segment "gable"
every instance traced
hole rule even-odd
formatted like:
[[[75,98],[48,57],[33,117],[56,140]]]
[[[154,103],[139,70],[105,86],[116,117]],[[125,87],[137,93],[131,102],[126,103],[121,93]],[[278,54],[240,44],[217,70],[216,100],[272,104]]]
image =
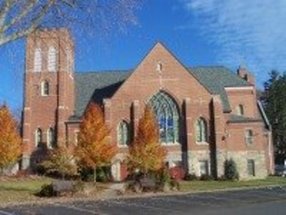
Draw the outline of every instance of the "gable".
[[[158,91],[163,90],[173,96],[178,103],[182,103],[186,97],[196,100],[202,99],[206,101],[210,99],[211,95],[208,91],[188,70],[176,57],[176,56],[163,45],[161,43],[157,43],[148,53],[128,78],[122,85],[118,91],[113,95],[112,100],[116,101],[116,100],[120,101],[122,98],[126,98],[125,102],[129,103],[139,98],[143,101],[147,101],[149,97],[157,93]]]
[[[139,94],[141,89],[146,88],[146,84],[148,84],[148,88],[152,87],[151,81],[153,84],[153,88],[156,89],[168,88],[168,83],[163,86],[161,84],[160,79],[170,80],[171,79],[179,81],[180,83],[170,88],[170,91],[174,91],[178,88],[182,87],[187,89],[190,84],[194,86],[194,90],[198,92],[201,91],[207,94],[220,95],[222,102],[224,112],[230,112],[231,110],[227,94],[226,95],[225,87],[237,87],[250,86],[247,82],[239,77],[228,69],[222,66],[192,67],[187,68],[164,46],[160,43],[157,43],[134,70],[104,71],[99,72],[75,73],[75,116],[81,116],[89,102],[93,101],[97,103],[102,103],[104,98],[116,97],[118,93],[123,91],[130,96],[130,89],[137,90]],[[163,66],[163,73],[156,71],[156,65],[162,62]],[[184,91],[187,94],[191,91]]]

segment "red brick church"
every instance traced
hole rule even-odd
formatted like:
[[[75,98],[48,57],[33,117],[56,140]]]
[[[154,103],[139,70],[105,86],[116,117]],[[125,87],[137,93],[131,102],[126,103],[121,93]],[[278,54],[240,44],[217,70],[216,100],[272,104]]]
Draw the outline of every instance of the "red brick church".
[[[156,44],[141,61],[136,68],[128,71],[107,71],[79,73],[74,72],[74,45],[72,37],[66,29],[51,29],[37,32],[27,38],[26,51],[26,67],[24,85],[23,134],[24,149],[21,168],[26,169],[32,166],[46,149],[50,149],[62,144],[66,144],[70,147],[77,145],[77,137],[82,116],[88,104],[94,102],[102,104],[104,111],[106,124],[111,128],[110,144],[116,144],[119,150],[112,163],[112,175],[117,180],[122,180],[127,175],[126,168],[123,163],[130,143],[134,137],[139,119],[146,104],[151,105],[157,118],[160,129],[160,142],[168,151],[166,162],[170,167],[180,166],[190,173],[198,176],[206,174],[218,177],[224,175],[224,161],[231,158],[235,161],[241,178],[262,178],[273,172],[273,153],[271,129],[261,104],[257,101],[254,77],[244,68],[239,68],[236,74],[222,66],[189,67],[183,64],[173,53],[160,43]]]

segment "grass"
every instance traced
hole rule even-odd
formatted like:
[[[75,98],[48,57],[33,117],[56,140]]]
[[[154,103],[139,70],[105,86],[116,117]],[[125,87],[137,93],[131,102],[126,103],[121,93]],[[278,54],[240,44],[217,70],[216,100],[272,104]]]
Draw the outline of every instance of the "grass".
[[[0,179],[0,204],[7,203],[16,202],[31,201],[37,199],[37,198],[34,194],[38,192],[41,189],[42,185],[47,184],[51,182],[51,179],[43,177],[38,177],[36,178],[10,178]]]
[[[35,195],[36,194],[40,191],[42,186],[46,184],[50,184],[54,179],[46,177],[40,177],[36,176],[36,177],[26,177],[21,178],[7,177],[0,178],[0,206],[2,205],[6,205],[12,203],[20,203],[27,202],[38,201],[42,202],[44,200],[42,198]],[[96,192],[98,193],[101,192],[106,189],[107,183],[105,183],[97,182],[96,186],[97,186]],[[87,183],[92,185],[90,186],[94,186],[92,182]],[[44,198],[47,199],[49,198]]]
[[[286,178],[282,177],[279,177],[271,176],[265,179],[254,180],[244,181],[182,181],[180,184],[181,191],[185,192],[192,191],[209,191],[223,189],[232,188],[253,187],[277,185],[286,186]]]
[[[10,203],[30,202],[32,201],[39,200],[39,198],[34,195],[41,189],[42,185],[51,183],[52,179],[45,177],[36,177],[32,178],[0,178],[0,205],[4,205]],[[239,181],[184,181],[180,182],[181,191],[186,192],[205,191],[209,191],[223,189],[231,188],[250,187],[264,186],[275,185],[286,185],[286,178],[280,177],[269,177],[266,179],[261,180]],[[97,183],[99,190],[104,189],[109,184],[103,183]]]

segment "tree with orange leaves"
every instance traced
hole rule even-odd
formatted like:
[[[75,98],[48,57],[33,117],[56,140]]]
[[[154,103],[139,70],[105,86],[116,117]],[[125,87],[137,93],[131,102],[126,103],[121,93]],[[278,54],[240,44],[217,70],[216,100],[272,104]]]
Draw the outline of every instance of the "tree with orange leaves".
[[[159,134],[158,125],[154,114],[152,110],[149,106],[146,106],[142,117],[139,121],[138,129],[137,134],[134,141],[129,149],[129,154],[127,158],[127,162],[128,166],[131,171],[138,170],[142,173],[146,175],[149,171],[157,171],[164,167],[164,160],[166,155],[166,151],[161,145],[159,139]]]
[[[19,157],[21,153],[21,139],[17,129],[17,123],[15,119],[14,119],[7,106],[6,105],[2,105],[1,107],[0,105],[0,169],[3,173],[3,169],[16,162]]]
[[[76,155],[79,161],[79,165],[84,168],[92,168],[94,175],[94,181],[96,181],[96,168],[106,166],[111,164],[111,159],[115,156],[117,147],[113,144],[109,143],[109,137],[110,131],[106,125],[104,119],[103,111],[99,105],[91,103],[88,107],[83,118],[83,120],[80,126],[78,145],[76,149]]]

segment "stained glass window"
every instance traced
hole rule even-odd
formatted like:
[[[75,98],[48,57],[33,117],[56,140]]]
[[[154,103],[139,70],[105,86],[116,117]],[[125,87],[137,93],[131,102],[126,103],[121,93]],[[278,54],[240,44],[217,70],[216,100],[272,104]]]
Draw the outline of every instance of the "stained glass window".
[[[123,121],[119,123],[117,132],[118,134],[118,144],[121,146],[127,146],[129,143],[130,138],[129,129],[128,123],[124,121]]]
[[[36,72],[40,72],[42,68],[42,58],[41,54],[42,56],[41,50],[40,48],[36,48],[35,50],[34,57],[34,71]]]
[[[243,104],[242,106],[241,104],[237,106],[237,114],[243,116],[244,114],[244,109]]]
[[[38,128],[35,133],[35,146],[38,147],[40,146],[40,143],[42,143],[42,130],[39,128]]]
[[[54,130],[53,128],[49,128],[47,132],[47,146],[50,150],[51,149],[55,147],[55,139]]]
[[[203,118],[199,118],[196,123],[196,141],[199,142],[206,142],[207,140],[207,126],[206,122]]]
[[[49,82],[47,81],[43,81],[41,84],[41,95],[44,96],[48,96],[49,94]]]
[[[56,70],[56,64],[57,56],[56,49],[54,47],[50,47],[48,53],[48,71],[53,72],[57,71]]]
[[[253,142],[253,131],[250,129],[249,129],[245,131],[245,140],[247,144],[252,144]]]
[[[179,141],[179,113],[178,108],[175,102],[167,93],[160,91],[152,97],[149,101],[149,105],[152,107],[157,119],[159,126],[160,138],[160,142],[163,143],[167,144],[174,143],[178,143]]]

